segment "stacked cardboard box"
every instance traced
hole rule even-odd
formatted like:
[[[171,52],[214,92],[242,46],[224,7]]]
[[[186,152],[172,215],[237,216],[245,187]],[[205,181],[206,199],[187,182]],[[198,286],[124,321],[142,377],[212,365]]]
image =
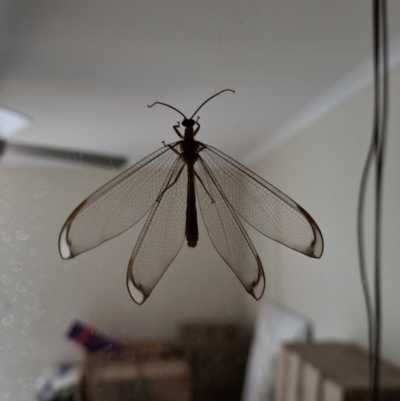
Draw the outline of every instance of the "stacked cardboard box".
[[[241,339],[239,327],[233,324],[186,324],[181,326],[180,333],[180,344],[183,349],[185,357],[189,360],[192,371],[193,393],[194,401],[199,400],[203,401],[212,400],[239,400],[241,392],[243,378],[244,360],[241,350]]]
[[[130,343],[129,351],[120,353],[110,352],[93,352],[88,354],[86,359],[83,388],[83,401],[190,401],[190,393],[191,389],[190,382],[190,366],[186,360],[172,355],[170,346],[162,341],[149,342],[149,341]]]
[[[354,344],[335,342],[322,342],[320,343],[297,343],[285,345],[278,360],[275,401],[365,401],[369,386],[369,363],[368,354]],[[400,371],[386,362],[381,362],[381,401],[400,401]]]

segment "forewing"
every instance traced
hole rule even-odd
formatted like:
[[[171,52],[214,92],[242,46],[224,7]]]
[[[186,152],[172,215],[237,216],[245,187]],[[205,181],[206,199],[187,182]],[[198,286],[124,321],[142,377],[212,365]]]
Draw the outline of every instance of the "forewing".
[[[78,206],[68,218],[61,231],[59,241],[59,250],[63,259],[68,259],[95,247],[127,230],[140,220],[150,209],[159,194],[162,187],[171,175],[179,157],[172,149],[164,146],[128,169],[96,191]],[[177,148],[180,141],[170,145]]]
[[[151,209],[148,217],[133,251],[129,264],[127,274],[127,282],[128,290],[132,298],[136,303],[141,304],[145,301],[170,264],[174,260],[182,245],[185,233],[187,190],[187,170],[185,167],[177,182],[163,193],[160,200],[155,202]],[[170,185],[176,177],[181,166],[182,161],[174,169],[174,173],[169,181]]]
[[[265,283],[265,279],[262,264],[258,255],[238,216],[229,202],[221,187],[215,179],[202,159],[200,158],[195,168],[208,192],[208,194],[200,182],[196,179],[196,191],[199,201],[202,216],[212,243],[220,255],[231,268],[242,283],[247,291],[257,299],[261,298],[264,291]]]
[[[203,148],[200,155],[209,168],[230,203],[241,217],[257,230],[272,239],[311,257],[320,258],[323,252],[323,240],[321,232],[315,221],[301,206],[256,174],[222,152],[208,145],[200,144]]]

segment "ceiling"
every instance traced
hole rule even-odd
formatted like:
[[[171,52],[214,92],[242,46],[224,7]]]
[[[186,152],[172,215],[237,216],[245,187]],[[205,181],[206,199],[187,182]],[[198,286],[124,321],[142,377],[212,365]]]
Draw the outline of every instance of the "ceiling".
[[[189,115],[208,97],[225,88],[234,88],[237,94],[225,93],[209,102],[200,112],[202,127],[198,139],[214,146],[242,161],[274,135],[285,122],[368,58],[371,53],[371,4],[363,0],[196,0],[40,0],[0,0],[0,34],[3,39],[0,44],[0,104],[19,110],[33,117],[36,124],[11,138],[15,141],[127,155],[134,162],[162,145],[161,141],[173,142],[177,138],[171,126],[181,117],[175,111],[161,106],[148,109],[145,105],[159,100],[168,103]],[[390,37],[400,36],[400,2],[389,2]]]

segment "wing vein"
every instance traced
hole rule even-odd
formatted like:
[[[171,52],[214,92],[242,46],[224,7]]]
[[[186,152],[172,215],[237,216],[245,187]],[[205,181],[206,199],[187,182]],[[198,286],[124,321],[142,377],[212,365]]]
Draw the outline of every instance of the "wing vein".
[[[169,147],[164,146],[143,159],[96,191],[77,207],[67,220],[60,234],[59,247],[61,255],[65,260],[95,247],[108,240],[124,232],[138,222],[149,210],[170,178],[176,164],[181,158]],[[172,148],[176,147],[180,141],[171,144]]]
[[[312,257],[319,258],[323,251],[323,240],[322,235],[317,225],[310,215],[299,205],[283,193],[253,172],[217,149],[200,142],[202,147],[201,156],[206,163],[232,207],[246,222],[261,233],[278,242],[300,252]]]
[[[128,266],[127,277],[127,287],[132,298],[136,303],[141,304],[145,301],[161,278],[179,251],[183,243],[186,218],[186,199],[187,185],[183,177],[187,177],[186,171],[178,178],[176,182],[172,185],[182,164],[182,157],[178,157],[175,162],[160,192],[159,196],[153,205],[135,246]]]

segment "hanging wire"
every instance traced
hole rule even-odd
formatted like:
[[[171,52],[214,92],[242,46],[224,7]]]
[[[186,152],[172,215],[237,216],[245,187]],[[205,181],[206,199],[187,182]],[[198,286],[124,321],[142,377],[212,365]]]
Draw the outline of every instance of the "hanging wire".
[[[388,55],[387,16],[387,9],[386,0],[373,0],[373,42],[374,76],[374,109],[373,132],[372,138],[364,168],[360,187],[358,207],[358,223],[357,227],[360,273],[363,292],[366,306],[368,321],[369,349],[369,366],[370,382],[368,396],[369,401],[378,401],[379,397],[380,371],[381,320],[381,242],[383,171],[386,143],[389,100]],[[368,282],[366,270],[364,236],[363,238],[364,226],[363,220],[366,188],[369,172],[375,159],[375,212],[374,271],[374,298],[375,304],[373,308]]]
[[[372,387],[371,388],[372,380],[372,370],[373,362],[372,358],[373,340],[373,334],[374,320],[371,297],[369,289],[368,279],[366,271],[365,253],[364,236],[363,237],[364,229],[364,222],[363,218],[364,214],[365,196],[369,172],[372,164],[374,151],[373,141],[371,141],[366,162],[363,170],[361,183],[359,192],[357,226],[358,244],[359,264],[362,288],[365,302],[368,324],[369,356],[369,363],[370,387],[369,392],[371,395]]]
[[[381,275],[382,219],[383,172],[384,168],[384,159],[386,146],[387,132],[388,108],[389,101],[388,97],[389,93],[388,60],[387,41],[388,43],[387,30],[387,15],[386,0],[382,0],[377,2],[379,3],[379,20],[381,40],[379,45],[378,54],[380,57],[380,66],[382,74],[382,95],[381,122],[380,131],[376,136],[376,179],[375,224],[376,229],[375,240],[375,302],[375,315],[374,358],[372,384],[372,400],[378,400],[379,395],[380,373],[381,328]],[[380,46],[382,46],[382,54],[380,54]]]

